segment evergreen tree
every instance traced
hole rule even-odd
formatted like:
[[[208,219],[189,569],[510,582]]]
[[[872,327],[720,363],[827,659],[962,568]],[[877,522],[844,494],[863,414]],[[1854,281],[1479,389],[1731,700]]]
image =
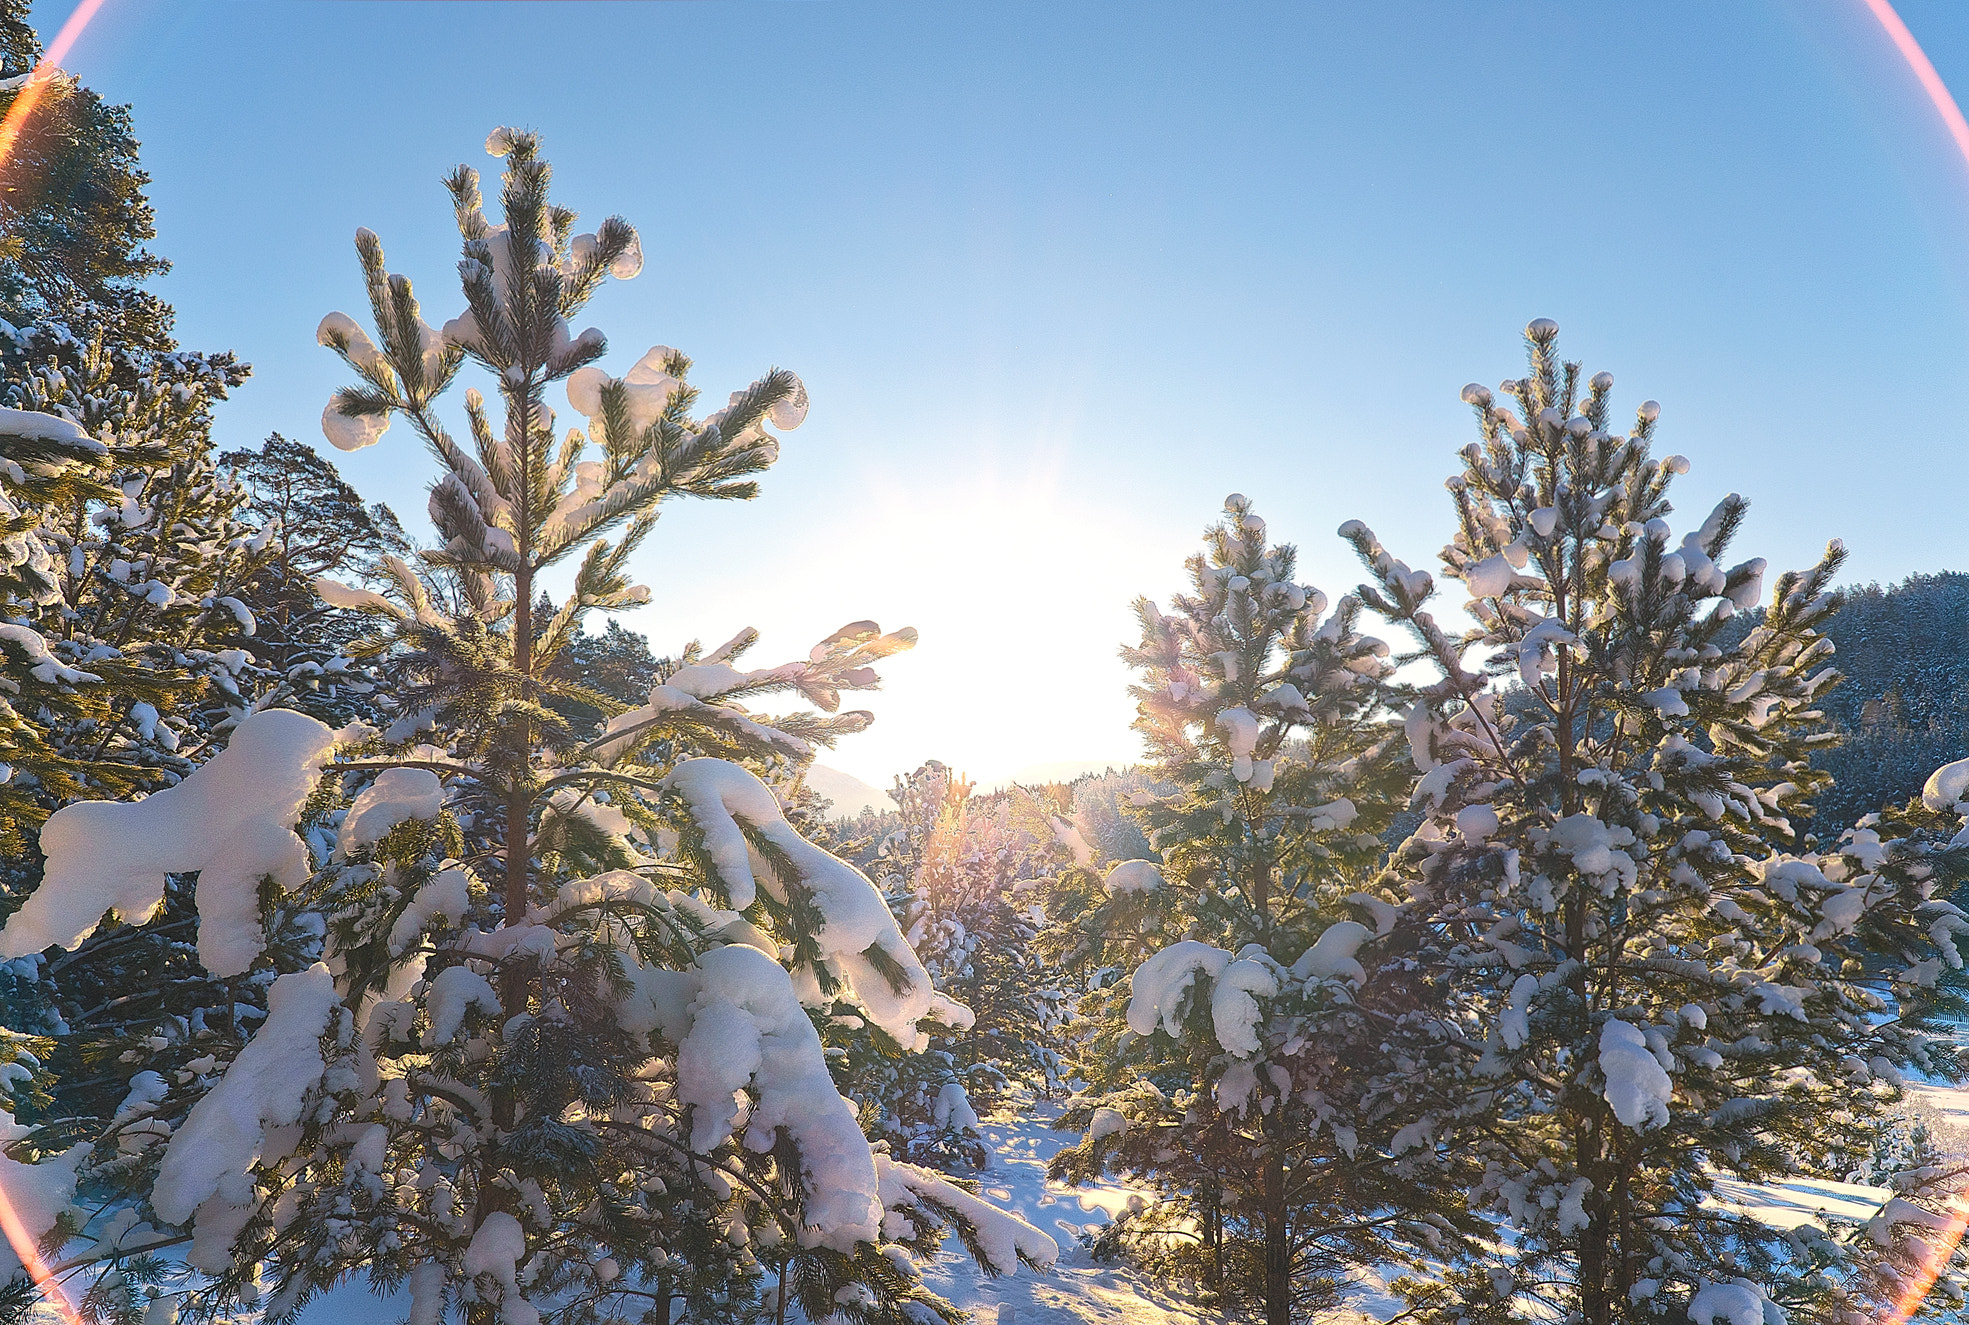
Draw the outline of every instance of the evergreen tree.
[[[1085,1136],[1054,1160],[1055,1174],[1085,1180],[1121,1170],[1153,1185],[1161,1201],[1119,1223],[1114,1235],[1155,1269],[1200,1285],[1210,1299],[1281,1325],[1333,1304],[1348,1267],[1400,1261],[1407,1253],[1453,1254],[1471,1223],[1454,1194],[1455,1170],[1434,1143],[1435,1120],[1453,1109],[1434,1083],[1453,1035],[1401,952],[1351,917],[1378,860],[1400,773],[1382,700],[1387,646],[1357,632],[1360,603],[1346,597],[1328,614],[1325,596],[1294,581],[1295,549],[1266,543],[1264,524],[1237,494],[1188,566],[1192,589],[1167,613],[1140,599],[1141,643],[1122,652],[1141,677],[1132,689],[1153,775],[1175,788],[1143,810],[1161,865],[1134,859],[1109,870],[1101,903],[1075,927],[1080,961],[1129,977],[1085,1001],[1097,1027],[1074,1064],[1086,1085],[1062,1119]]]
[[[275,432],[258,448],[227,452],[218,458],[225,471],[245,492],[244,512],[269,536],[269,554],[241,591],[255,618],[254,655],[285,680],[294,693],[291,703],[337,725],[358,717],[373,719],[390,713],[391,699],[373,694],[372,683],[350,668],[351,654],[369,629],[363,614],[327,605],[313,587],[316,580],[327,576],[373,588],[386,582],[385,557],[408,557],[412,547],[394,512],[382,503],[365,503],[327,458]]]
[[[7,665],[21,707],[36,718],[12,723],[13,765],[24,773],[0,786],[0,833],[13,834],[84,791],[126,795],[189,769],[199,741],[237,716],[253,620],[240,595],[267,549],[259,530],[240,519],[241,495],[214,470],[209,443],[210,408],[246,375],[231,356],[161,355],[112,348],[99,337],[85,345],[59,326],[0,331],[0,443],[16,466],[9,473],[9,553],[15,578],[7,587]]]
[[[1659,407],[1643,403],[1628,434],[1616,432],[1609,374],[1587,378],[1555,353],[1556,325],[1542,319],[1528,327],[1529,374],[1502,385],[1516,412],[1478,384],[1463,389],[1482,434],[1449,484],[1457,525],[1442,564],[1465,588],[1475,625],[1454,636],[1427,609],[1434,581],[1389,555],[1363,525],[1342,528],[1374,575],[1361,599],[1414,636],[1414,660],[1436,672],[1405,715],[1424,823],[1394,854],[1377,890],[1391,941],[1409,946],[1468,1032],[1461,1087],[1484,1111],[1456,1125],[1457,1143],[1486,1169],[1473,1195],[1508,1228],[1493,1275],[1458,1279],[1461,1301],[1439,1303],[1443,1320],[1556,1315],[1587,1322],[1774,1319],[1849,1321],[1878,1318],[1913,1254],[1908,1230],[1940,1221],[1915,1178],[1863,1235],[1772,1229],[1719,1194],[1721,1182],[1843,1175],[1870,1140],[1899,1068],[1952,1072],[1952,1051],[1932,1018],[1954,1002],[1936,983],[1965,924],[1927,859],[1864,828],[1822,854],[1793,855],[1794,821],[1825,780],[1809,759],[1825,743],[1818,698],[1835,679],[1823,631],[1838,602],[1828,587],[1844,553],[1835,543],[1812,571],[1779,576],[1761,622],[1745,633],[1727,626],[1759,600],[1764,561],[1724,562],[1747,505],[1734,494],[1677,542],[1667,526],[1669,484],[1688,464],[1651,455]]]
[[[1850,589],[1823,633],[1836,644],[1844,681],[1826,697],[1823,707],[1829,725],[1843,737],[1841,744],[1814,754],[1814,765],[1832,775],[1835,784],[1819,796],[1811,829],[1830,837],[1863,814],[1916,795],[1931,769],[1969,755],[1969,574],[1912,575],[1898,585]]]
[[[170,350],[171,309],[143,284],[170,266],[143,246],[154,237],[153,212],[144,191],[150,179],[139,166],[129,107],[108,105],[69,75],[52,70],[32,114],[21,123],[6,160],[8,186],[0,191],[0,320],[15,324],[54,323],[103,334],[112,345],[154,351]],[[14,82],[0,92],[0,117],[26,92],[24,77],[40,63],[43,49],[28,19],[30,0],[0,0],[0,82]]]
[[[208,1279],[187,1308],[208,1316],[257,1300],[259,1266],[273,1268],[268,1317],[289,1320],[319,1291],[359,1273],[381,1290],[408,1285],[415,1322],[457,1307],[468,1321],[535,1325],[544,1306],[568,1322],[745,1317],[756,1311],[885,1323],[952,1315],[910,1268],[953,1226],[994,1273],[1053,1255],[1050,1239],[927,1171],[873,1152],[831,1082],[809,1010],[845,996],[901,1044],[965,1014],[939,996],[869,880],[796,833],[753,767],[778,775],[869,717],[837,712],[843,691],[875,685],[874,664],[914,639],[856,622],[787,666],[739,671],[752,631],[711,652],[687,648],[633,710],[549,674],[588,612],[641,602],[624,566],[668,497],[744,498],[806,405],[798,379],[777,369],[700,420],[682,356],[659,346],[621,380],[601,372],[602,336],[566,325],[605,277],[636,274],[636,233],[615,217],[586,235],[547,196],[549,172],[531,135],[500,129],[487,147],[507,159],[500,226],[482,216],[476,173],[463,166],[448,179],[464,241],[465,314],[438,333],[422,320],[409,281],[387,273],[375,235],[357,235],[381,346],[342,313],[320,329],[363,380],[333,398],[323,426],[338,445],[369,444],[402,414],[440,461],[430,505],[443,543],[411,566],[386,557],[387,593],[320,580],[325,599],[375,618],[374,657],[408,710],[390,732],[334,731],[302,713],[262,710],[236,726],[226,749],[178,785],[134,805],[73,804],[43,829],[49,879],[0,930],[0,953],[74,947],[108,909],[134,919],[154,908],[172,874],[196,872],[197,959],[213,977],[267,981],[266,1018],[234,1053],[138,1081],[85,1156],[47,1126],[16,1144],[46,1185],[127,1195],[129,1219],[71,1263],[100,1271],[83,1305],[98,1318],[133,1321],[159,1271],[148,1255],[175,1243]],[[490,371],[504,409],[497,429],[477,391],[466,394],[471,450],[453,440],[433,406],[468,359]],[[532,617],[540,573],[574,559],[573,593],[548,621]],[[556,439],[546,391],[560,382],[591,428]],[[572,697],[612,714],[599,731],[580,731],[551,704]],[[745,706],[791,691],[813,708],[770,717]],[[310,933],[320,962],[290,962],[283,932]]]

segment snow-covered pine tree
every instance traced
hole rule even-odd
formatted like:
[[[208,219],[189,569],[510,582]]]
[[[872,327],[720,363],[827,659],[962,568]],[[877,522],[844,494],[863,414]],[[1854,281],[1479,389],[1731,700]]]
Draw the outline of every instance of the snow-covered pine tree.
[[[1442,1320],[1549,1314],[1587,1322],[1877,1319],[1886,1282],[1862,1263],[1875,1238],[1905,1259],[1908,1229],[1938,1218],[1913,1199],[1897,1199],[1860,1239],[1762,1225],[1727,1184],[1843,1174],[1835,1152],[1865,1140],[1901,1066],[1948,1073],[1953,1055],[1931,1020],[1964,923],[1928,865],[1886,852],[1868,829],[1821,855],[1789,853],[1816,785],[1817,697],[1835,679],[1822,629],[1838,600],[1828,587],[1844,553],[1835,542],[1812,571],[1778,577],[1764,617],[1748,634],[1726,630],[1733,614],[1758,603],[1765,562],[1723,563],[1747,506],[1734,494],[1679,540],[1669,531],[1667,489],[1686,461],[1651,455],[1659,406],[1646,401],[1624,435],[1612,414],[1612,378],[1558,360],[1552,321],[1528,327],[1529,373],[1502,386],[1516,412],[1479,384],[1463,388],[1481,430],[1449,485],[1457,527],[1442,564],[1466,589],[1474,626],[1457,636],[1431,616],[1432,577],[1393,558],[1358,521],[1342,528],[1374,575],[1363,601],[1414,635],[1417,659],[1439,678],[1416,692],[1405,722],[1425,823],[1395,854],[1378,888],[1391,933],[1441,985],[1473,1036],[1464,1087],[1488,1112],[1456,1138],[1486,1169],[1472,1197],[1509,1227],[1490,1276],[1469,1275]]]
[[[386,504],[365,502],[327,457],[276,432],[257,448],[226,452],[218,458],[224,472],[244,491],[246,516],[270,534],[269,553],[240,593],[256,620],[253,655],[288,685],[282,705],[300,708],[337,727],[359,717],[372,721],[389,710],[390,697],[377,694],[364,676],[353,673],[347,663],[357,642],[369,633],[369,619],[360,613],[326,604],[314,590],[314,581],[325,576],[370,588],[383,586],[383,557],[409,555],[411,545],[394,512]]]
[[[143,916],[173,873],[197,872],[199,959],[219,978],[272,976],[266,1021],[231,1058],[140,1080],[92,1151],[48,1154],[42,1187],[131,1192],[127,1218],[64,1264],[99,1274],[85,1305],[99,1317],[134,1320],[157,1248],[174,1245],[206,1276],[187,1308],[208,1316],[256,1298],[262,1265],[272,1270],[270,1317],[288,1320],[317,1292],[354,1274],[410,1293],[412,1320],[589,1322],[727,1319],[763,1310],[891,1324],[949,1312],[910,1267],[952,1226],[994,1272],[1052,1257],[1051,1239],[928,1172],[873,1151],[832,1083],[808,1009],[846,995],[899,1042],[967,1014],[935,993],[872,883],[791,829],[772,790],[747,768],[795,767],[868,715],[837,712],[842,691],[875,685],[874,663],[913,639],[855,622],[792,664],[746,672],[731,666],[755,636],[680,656],[636,710],[578,691],[611,717],[598,733],[579,732],[547,701],[578,692],[548,670],[588,612],[641,602],[623,567],[669,496],[745,497],[778,448],[765,426],[798,424],[806,401],[798,379],[776,370],[700,421],[681,355],[659,347],[618,380],[595,368],[604,339],[566,324],[606,276],[636,274],[636,233],[617,218],[582,236],[547,196],[549,172],[531,135],[500,129],[487,146],[507,159],[500,226],[482,216],[476,173],[462,166],[449,180],[463,237],[466,314],[435,332],[369,232],[357,236],[381,345],[341,313],[320,329],[362,377],[323,417],[331,441],[368,445],[401,413],[441,461],[431,505],[444,544],[417,569],[395,560],[388,595],[321,581],[326,600],[372,614],[382,631],[372,650],[409,710],[390,732],[334,731],[299,712],[259,712],[237,727],[226,749],[179,785],[134,805],[74,804],[43,831],[49,880],[0,930],[0,951],[71,947],[108,911]],[[454,442],[432,404],[469,358],[491,372],[505,409],[497,430],[478,392],[466,395],[472,449]],[[321,962],[283,971],[273,933],[295,916],[318,936]],[[540,575],[576,560],[568,601],[547,621],[531,617]],[[547,389],[562,381],[591,430],[555,439]],[[792,690],[820,709],[768,719],[741,704]]]
[[[82,449],[65,470],[34,475],[15,503],[16,547],[39,549],[19,570],[39,567],[9,593],[3,664],[16,700],[14,739],[30,755],[0,790],[0,810],[19,829],[78,797],[123,797],[170,786],[209,753],[209,743],[252,705],[275,697],[282,679],[257,663],[245,587],[268,556],[269,534],[240,519],[241,492],[214,470],[209,435],[211,406],[245,375],[233,359],[79,342],[62,327],[31,327],[0,333],[0,387],[15,431],[63,432]],[[195,924],[188,888],[172,884],[158,923],[138,931],[105,930],[81,950],[47,963],[28,956],[4,968],[0,1020],[17,1030],[63,1029],[55,1047],[57,1112],[71,1118],[108,1117],[136,1073],[204,1052],[185,1046],[208,1013],[220,1027],[257,1002],[252,990],[213,980],[197,967],[186,938]],[[31,848],[7,853],[4,910],[40,885],[40,856]]]
[[[116,346],[155,351],[171,349],[172,310],[146,282],[169,269],[169,263],[142,247],[154,237],[153,212],[144,190],[149,178],[139,165],[129,106],[111,106],[67,73],[53,70],[32,115],[16,123],[8,154],[8,173],[17,181],[33,180],[34,187],[12,186],[0,193],[0,319],[17,325],[64,324],[85,334],[100,333]],[[0,0],[0,116],[26,91],[21,78],[39,65],[45,52],[30,20],[31,0]]]
[[[1042,923],[1037,900],[1066,855],[1031,796],[1017,787],[982,796],[941,762],[931,760],[895,783],[896,821],[870,849],[868,866],[937,989],[972,1011],[969,1027],[933,1033],[929,1049],[914,1054],[846,1007],[823,1030],[841,1083],[861,1105],[865,1130],[889,1142],[895,1154],[945,1170],[981,1169],[987,1160],[977,1111],[1007,1104],[1014,1092],[1050,1088],[1059,1076],[1057,1033],[1068,1000],[1033,945]]]
[[[10,765],[20,773],[0,784],[0,833],[16,834],[62,803],[86,792],[121,794],[155,783],[160,771],[190,766],[174,750],[219,681],[247,659],[238,649],[250,632],[250,616],[232,592],[264,549],[256,531],[233,518],[237,500],[211,473],[209,409],[246,375],[232,357],[154,352],[81,341],[59,325],[0,329],[0,449],[5,452],[7,589],[4,667],[13,687]]]
[[[1131,976],[1082,1001],[1097,1027],[1074,1063],[1085,1084],[1062,1119],[1085,1137],[1054,1160],[1056,1174],[1084,1180],[1120,1170],[1154,1186],[1161,1201],[1122,1222],[1116,1235],[1156,1267],[1202,1287],[1210,1298],[1284,1325],[1330,1303],[1346,1266],[1395,1262],[1413,1247],[1451,1254],[1467,1221],[1429,1129],[1434,1070],[1448,1036],[1392,951],[1356,918],[1353,897],[1373,876],[1396,800],[1399,737],[1382,704],[1387,646],[1357,632],[1360,603],[1345,597],[1328,613],[1325,595],[1294,581],[1295,549],[1269,543],[1248,499],[1234,494],[1187,567],[1193,588],[1165,613],[1147,598],[1136,603],[1143,638],[1122,655],[1141,674],[1132,691],[1153,774],[1176,788],[1142,811],[1161,862],[1123,861],[1106,875],[1106,899],[1077,926],[1086,962]]]
[[[972,1010],[973,1026],[950,1045],[953,1059],[968,1096],[978,1108],[992,1109],[1010,1103],[1018,1091],[1050,1091],[1061,1083],[1060,1032],[1071,1001],[1057,974],[1042,959],[1035,942],[1046,921],[1042,900],[1073,862],[1048,813],[1032,793],[1018,785],[980,796],[969,783],[960,783],[947,802],[911,882],[903,917],[904,929],[939,989]]]

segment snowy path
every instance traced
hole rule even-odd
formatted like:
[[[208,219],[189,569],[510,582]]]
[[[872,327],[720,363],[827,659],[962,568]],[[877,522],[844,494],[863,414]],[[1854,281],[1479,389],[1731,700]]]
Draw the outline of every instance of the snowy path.
[[[1130,1192],[1121,1186],[1070,1187],[1046,1180],[1046,1163],[1072,1138],[1048,1126],[1059,1113],[1058,1105],[1038,1105],[1018,1118],[996,1118],[984,1124],[983,1134],[992,1151],[989,1170],[981,1175],[984,1196],[1015,1211],[1060,1243],[1060,1262],[1049,1272],[988,1280],[954,1243],[925,1275],[928,1285],[973,1314],[977,1325],[1078,1325],[1083,1321],[1106,1325],[1157,1325],[1198,1320],[1197,1309],[1152,1289],[1128,1271],[1094,1264],[1074,1237],[1081,1227],[1102,1224],[1127,1205]]]

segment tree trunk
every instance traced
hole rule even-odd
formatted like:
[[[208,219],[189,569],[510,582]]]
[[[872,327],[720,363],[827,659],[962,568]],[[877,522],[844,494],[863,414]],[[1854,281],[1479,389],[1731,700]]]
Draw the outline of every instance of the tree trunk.
[[[528,753],[523,747],[519,755],[523,767],[511,770],[506,809],[506,876],[504,882],[504,923],[509,926],[521,923],[528,906],[528,800],[524,787]],[[531,576],[523,571],[516,577],[513,634],[514,669],[524,678],[530,676],[532,616]]]
[[[1609,1201],[1593,1202],[1589,1193],[1588,1225],[1581,1233],[1578,1276],[1580,1309],[1585,1325],[1611,1325],[1611,1301],[1608,1294],[1608,1254],[1613,1213]],[[1600,1156],[1598,1139],[1583,1122],[1576,1124],[1575,1138],[1577,1170],[1582,1177],[1594,1178]]]
[[[1291,1325],[1289,1218],[1286,1199],[1282,1138],[1274,1136],[1265,1163],[1263,1179],[1264,1223],[1264,1299],[1267,1325]],[[1282,1120],[1285,1110],[1281,1108],[1273,1110],[1272,1119]],[[1267,1131],[1273,1130],[1272,1120],[1268,1119]]]
[[[1222,1219],[1221,1191],[1214,1185],[1207,1190],[1203,1215],[1203,1237],[1210,1254],[1207,1286],[1216,1300],[1222,1301],[1224,1267],[1223,1262]]]

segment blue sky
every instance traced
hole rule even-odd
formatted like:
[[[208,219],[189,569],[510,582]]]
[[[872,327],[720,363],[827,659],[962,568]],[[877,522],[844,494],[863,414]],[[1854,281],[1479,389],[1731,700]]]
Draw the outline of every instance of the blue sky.
[[[345,374],[312,333],[328,310],[362,311],[351,233],[369,225],[436,315],[454,310],[456,237],[438,178],[503,123],[542,131],[563,201],[592,219],[619,212],[641,229],[648,267],[589,306],[619,372],[652,343],[685,349],[711,400],[778,363],[804,375],[814,407],[754,504],[672,508],[642,556],[653,604],[626,619],[660,650],[758,625],[760,663],[794,656],[844,620],[918,625],[922,647],[890,663],[875,727],[826,760],[875,782],[933,756],[989,781],[1038,762],[1132,757],[1125,673],[1114,657],[1136,592],[1165,597],[1225,493],[1244,491],[1329,594],[1359,579],[1334,529],[1360,516],[1412,564],[1428,564],[1451,530],[1441,483],[1472,426],[1457,389],[1519,372],[1524,322],[1556,317],[1567,354],[1614,373],[1619,402],[1662,401],[1661,448],[1693,459],[1677,505],[1691,523],[1732,489],[1754,501],[1741,553],[1802,566],[1834,535],[1849,542],[1856,581],[1969,566],[1962,509],[1969,465],[1969,168],[1859,0],[1671,4],[423,4],[109,0],[67,63],[108,98],[133,103],[184,345],[240,352],[257,374],[219,414],[221,444],[248,445],[274,429],[318,443],[320,408]],[[401,426],[342,471],[421,526],[428,461]],[[1952,87],[1969,92],[1969,11],[1937,0],[1903,0],[1900,12]],[[72,0],[43,0],[33,17],[50,38]]]

